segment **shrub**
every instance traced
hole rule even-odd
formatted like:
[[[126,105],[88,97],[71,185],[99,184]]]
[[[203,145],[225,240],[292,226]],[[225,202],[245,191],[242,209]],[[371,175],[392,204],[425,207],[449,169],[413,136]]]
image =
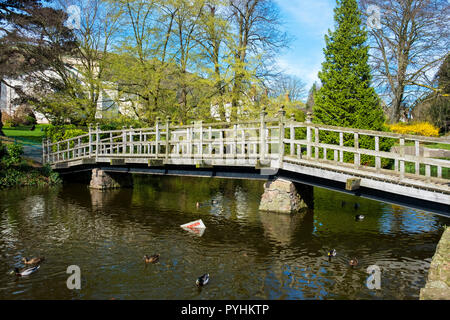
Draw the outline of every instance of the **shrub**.
[[[65,125],[57,126],[51,125],[45,128],[45,136],[53,142],[55,142],[63,140],[68,139],[81,135],[88,133],[80,129],[77,129],[75,125]]]
[[[431,124],[427,122],[418,122],[416,123],[407,124],[405,123],[399,123],[391,125],[388,126],[390,130],[396,133],[405,134],[419,135],[426,136],[439,136],[439,129]]]
[[[24,154],[23,147],[22,145],[16,144],[10,144],[8,145],[7,146],[7,156],[3,158],[6,165],[7,166],[15,165],[19,164],[22,159],[22,155]]]

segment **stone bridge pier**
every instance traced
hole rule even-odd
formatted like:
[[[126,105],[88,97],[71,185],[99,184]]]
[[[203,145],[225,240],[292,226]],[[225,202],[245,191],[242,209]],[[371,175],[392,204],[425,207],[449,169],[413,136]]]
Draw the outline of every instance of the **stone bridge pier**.
[[[133,182],[132,175],[129,173],[120,173],[106,172],[100,169],[96,168],[92,170],[91,180],[89,187],[93,189],[105,190],[110,189],[122,188],[133,187]]]
[[[311,186],[300,184],[296,184],[288,180],[280,179],[270,180],[264,184],[264,192],[261,199],[259,210],[282,213],[293,213],[298,211],[303,208],[308,208],[313,209],[314,204],[313,199],[313,187]]]

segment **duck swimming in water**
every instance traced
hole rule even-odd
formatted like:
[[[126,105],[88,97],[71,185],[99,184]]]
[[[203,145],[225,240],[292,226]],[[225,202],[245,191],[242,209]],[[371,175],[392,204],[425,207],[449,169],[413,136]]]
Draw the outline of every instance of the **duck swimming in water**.
[[[148,263],[155,263],[159,261],[160,254],[156,254],[151,256],[145,255],[144,258],[145,262]]]
[[[26,276],[31,274],[37,271],[40,267],[39,265],[36,266],[31,268],[19,270],[19,268],[15,268],[14,271],[17,277],[18,276]]]
[[[332,249],[332,250],[328,252],[328,257],[330,258],[335,257],[337,253],[335,249]]]
[[[22,260],[24,264],[28,265],[39,264],[45,260],[45,258],[43,257],[29,259],[25,257]]]
[[[355,258],[354,258],[349,261],[349,265],[353,268],[353,267],[358,265],[358,260]]]
[[[205,274],[203,275],[196,280],[196,285],[199,287],[206,285],[209,281],[209,274]]]
[[[366,217],[363,215],[356,215],[355,218],[356,221],[360,221],[364,219]]]

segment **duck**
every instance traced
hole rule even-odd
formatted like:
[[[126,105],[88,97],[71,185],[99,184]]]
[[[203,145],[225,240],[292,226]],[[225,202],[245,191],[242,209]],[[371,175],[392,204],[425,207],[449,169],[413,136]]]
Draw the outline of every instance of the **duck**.
[[[358,260],[355,258],[354,258],[349,261],[349,265],[353,268],[353,267],[358,265]]]
[[[356,215],[355,218],[356,221],[360,221],[364,219],[366,217],[363,215]]]
[[[45,260],[45,258],[43,257],[29,259],[25,257],[22,260],[24,264],[29,265],[39,264]]]
[[[27,269],[27,268],[20,270],[18,269],[20,268],[15,268],[14,271],[17,277],[18,276],[27,276],[37,271],[40,267],[40,265],[36,265],[38,266],[32,267]]]
[[[144,258],[145,262],[148,263],[155,263],[159,261],[160,254],[155,254],[151,256],[145,255]]]
[[[199,287],[206,285],[209,281],[209,274],[205,274],[201,276],[196,280],[196,285]]]
[[[331,260],[331,258],[336,256],[337,253],[335,249],[332,249],[332,250],[328,252],[328,256]]]

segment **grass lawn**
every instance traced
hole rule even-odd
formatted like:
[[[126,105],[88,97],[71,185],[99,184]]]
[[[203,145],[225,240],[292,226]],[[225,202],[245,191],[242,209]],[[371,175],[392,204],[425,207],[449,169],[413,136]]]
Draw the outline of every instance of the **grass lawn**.
[[[16,139],[23,144],[42,144],[42,139],[45,133],[44,130],[48,125],[46,124],[38,124],[35,126],[35,130],[31,131],[30,128],[33,126],[22,126],[7,128],[3,127],[2,130],[7,137]]]
[[[450,144],[435,143],[429,144],[423,144],[421,145],[427,148],[437,149],[441,149],[450,150]],[[407,142],[406,141],[405,146],[413,146],[416,144],[413,142]],[[398,143],[393,145],[396,147],[398,147],[401,145]]]
[[[426,145],[427,148],[440,149],[450,150],[450,144],[444,144],[434,143],[436,144],[432,144]]]

